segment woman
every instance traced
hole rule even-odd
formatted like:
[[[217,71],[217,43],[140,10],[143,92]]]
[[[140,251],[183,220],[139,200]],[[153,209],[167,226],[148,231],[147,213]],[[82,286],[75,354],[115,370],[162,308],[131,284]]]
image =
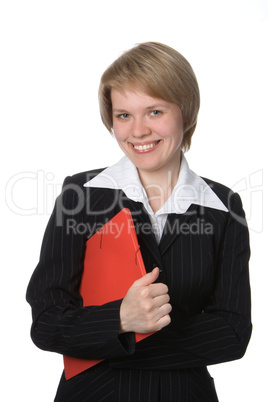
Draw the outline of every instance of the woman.
[[[108,168],[78,174],[66,179],[45,233],[39,263],[31,279],[27,292],[27,299],[33,310],[32,339],[39,348],[82,359],[105,359],[100,363],[67,381],[62,374],[55,401],[189,401],[218,401],[215,388],[206,366],[241,358],[245,353],[251,334],[249,277],[248,273],[249,247],[248,232],[239,196],[221,184],[200,177],[190,170],[182,152],[189,149],[196,124],[199,107],[199,89],[193,70],[183,56],[173,49],[162,44],[149,42],[138,45],[121,56],[102,75],[99,92],[101,116],[105,125],[114,136],[125,155],[117,164]],[[132,284],[124,298],[99,306],[84,307],[79,292],[86,242],[92,234],[91,228],[98,228],[111,219],[124,207],[129,208],[133,218],[147,274]],[[155,333],[135,344],[134,332]]]

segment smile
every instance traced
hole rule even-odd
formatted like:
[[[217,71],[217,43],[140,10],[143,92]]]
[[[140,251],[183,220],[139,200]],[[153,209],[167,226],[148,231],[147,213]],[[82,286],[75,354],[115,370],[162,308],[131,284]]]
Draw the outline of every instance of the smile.
[[[156,146],[159,142],[160,141],[157,141],[150,144],[140,145],[133,145],[134,149],[138,150],[139,151],[144,151],[152,148]]]

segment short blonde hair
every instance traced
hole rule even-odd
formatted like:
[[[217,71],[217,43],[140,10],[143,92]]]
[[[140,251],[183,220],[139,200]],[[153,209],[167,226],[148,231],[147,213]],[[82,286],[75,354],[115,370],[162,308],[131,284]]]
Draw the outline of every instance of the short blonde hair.
[[[124,53],[110,65],[102,75],[99,90],[99,95],[100,111],[102,120],[107,129],[112,132],[113,123],[111,93],[111,88],[122,89],[132,87],[137,87],[141,89],[149,96],[162,99],[169,102],[177,104],[181,109],[184,120],[184,135],[181,147],[185,151],[190,148],[191,138],[194,132],[197,122],[197,118],[200,105],[200,98],[199,89],[196,77],[192,68],[188,61],[178,52],[169,46],[155,42],[148,42],[139,44]]]

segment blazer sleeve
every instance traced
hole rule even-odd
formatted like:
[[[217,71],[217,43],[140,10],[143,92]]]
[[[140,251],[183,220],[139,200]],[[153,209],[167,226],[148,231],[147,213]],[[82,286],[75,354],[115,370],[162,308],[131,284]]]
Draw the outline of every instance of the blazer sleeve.
[[[120,321],[119,314],[121,300],[116,301],[99,306],[83,307],[82,299],[79,293],[79,289],[83,267],[86,236],[69,229],[68,222],[76,222],[78,226],[84,224],[85,210],[85,194],[82,186],[72,182],[71,178],[66,178],[61,195],[57,198],[53,213],[49,221],[44,235],[39,262],[30,280],[27,290],[26,298],[32,308],[33,323],[31,329],[31,336],[34,343],[41,349],[79,358],[92,359],[98,359],[118,357],[133,353],[135,346],[134,334],[124,334],[118,335]]]
[[[250,255],[249,236],[241,201],[238,194],[232,194],[229,214],[215,268],[216,275],[214,289],[208,302],[201,312],[184,321],[173,308],[171,324],[157,333],[137,344],[135,353],[131,360],[131,367],[136,368],[161,369],[181,369],[193,367],[211,365],[241,358],[245,353],[251,334],[252,327],[251,322],[251,312],[249,274],[248,264]],[[111,364],[115,367],[129,367],[130,359],[126,358],[117,359]]]

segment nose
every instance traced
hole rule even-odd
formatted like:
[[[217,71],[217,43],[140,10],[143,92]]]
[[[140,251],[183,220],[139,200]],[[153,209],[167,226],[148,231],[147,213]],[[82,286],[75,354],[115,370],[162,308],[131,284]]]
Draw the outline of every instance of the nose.
[[[151,134],[151,130],[148,123],[145,118],[136,118],[133,120],[132,131],[132,136],[138,138]]]

